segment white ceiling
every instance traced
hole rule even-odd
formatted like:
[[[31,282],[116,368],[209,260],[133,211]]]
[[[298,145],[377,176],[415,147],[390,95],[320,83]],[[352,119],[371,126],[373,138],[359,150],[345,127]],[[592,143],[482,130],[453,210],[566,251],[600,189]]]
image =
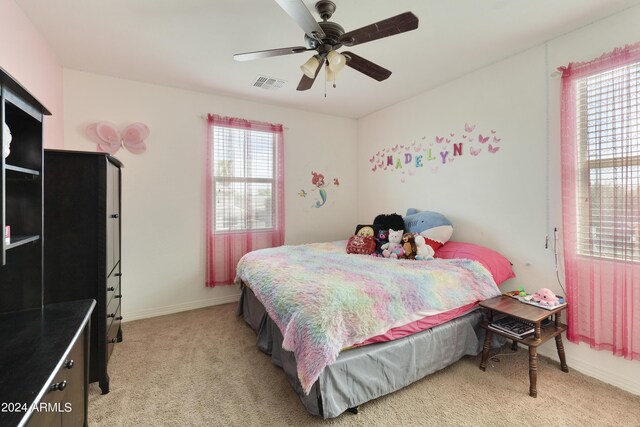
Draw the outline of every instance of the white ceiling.
[[[348,67],[339,74],[336,90],[327,85],[327,97],[324,99],[324,74],[319,75],[313,88],[306,92],[295,91],[301,75],[299,66],[311,56],[311,52],[239,63],[232,59],[233,53],[304,45],[303,32],[273,0],[15,0],[46,39],[64,67],[83,71],[209,93],[213,93],[347,117],[359,118],[513,54],[636,4],[638,0],[335,0],[337,9],[331,20],[340,24],[348,31],[410,10],[421,20],[418,30],[348,48],[354,52],[394,72],[385,82],[377,82]],[[250,85],[258,73],[286,80],[284,87],[276,91],[255,88]],[[303,0],[316,17],[313,0]]]

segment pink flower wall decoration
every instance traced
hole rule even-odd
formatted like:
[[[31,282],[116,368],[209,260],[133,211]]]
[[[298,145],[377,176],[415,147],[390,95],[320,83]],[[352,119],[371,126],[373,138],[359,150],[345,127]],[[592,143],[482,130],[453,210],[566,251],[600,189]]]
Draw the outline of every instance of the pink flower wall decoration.
[[[145,152],[147,147],[144,141],[148,136],[150,131],[147,125],[142,123],[134,123],[129,125],[120,133],[114,124],[110,122],[103,121],[91,124],[86,128],[85,132],[88,138],[97,145],[97,151],[108,153],[113,155],[123,146],[130,152],[134,154],[141,154]]]

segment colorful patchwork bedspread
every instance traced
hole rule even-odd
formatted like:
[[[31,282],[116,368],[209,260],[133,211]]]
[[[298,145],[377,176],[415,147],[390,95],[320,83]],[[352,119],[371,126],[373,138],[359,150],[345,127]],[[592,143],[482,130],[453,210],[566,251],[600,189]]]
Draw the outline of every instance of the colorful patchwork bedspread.
[[[467,260],[397,260],[361,255],[346,254],[344,241],[256,250],[246,255],[238,263],[236,283],[243,282],[249,286],[283,333],[283,348],[295,353],[300,382],[305,392],[309,391],[325,367],[335,361],[341,349],[348,347],[385,332],[393,327],[408,323],[422,316],[444,312],[464,305],[500,295],[500,291],[488,271],[478,262]]]

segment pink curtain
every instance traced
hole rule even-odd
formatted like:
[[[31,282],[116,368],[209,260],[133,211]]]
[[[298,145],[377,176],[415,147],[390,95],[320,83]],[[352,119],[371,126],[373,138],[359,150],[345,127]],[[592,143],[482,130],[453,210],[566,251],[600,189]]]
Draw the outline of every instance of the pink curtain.
[[[257,249],[279,246],[284,243],[284,158],[282,125],[265,123],[215,115],[208,115],[207,150],[206,219],[207,245],[206,286],[231,285],[235,279],[237,263],[244,254]]]
[[[640,61],[640,43],[615,50],[589,62],[570,64],[562,69],[562,102],[561,128],[563,237],[568,306],[568,339],[573,342],[585,342],[595,349],[605,349],[628,359],[640,359],[640,162],[640,117],[639,108],[640,66],[632,65]]]

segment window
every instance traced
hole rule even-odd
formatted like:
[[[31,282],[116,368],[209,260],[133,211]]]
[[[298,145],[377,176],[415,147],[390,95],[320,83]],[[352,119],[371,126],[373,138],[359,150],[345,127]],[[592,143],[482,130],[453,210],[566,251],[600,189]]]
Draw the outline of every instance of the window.
[[[567,312],[568,339],[573,342],[584,342],[599,350],[606,350],[629,359],[640,359],[640,313],[639,300],[633,297],[640,288],[640,244],[639,240],[640,212],[640,138],[639,140],[640,42],[605,53],[589,62],[571,63],[562,68],[561,141],[563,242],[564,274],[569,305]]]
[[[237,264],[244,254],[254,250],[278,246],[284,244],[284,175],[283,126],[241,119],[208,115],[206,209],[207,253],[206,286],[212,286],[234,283]]]
[[[273,200],[276,193],[274,189],[275,175],[276,138],[272,132],[241,129],[213,124],[213,173],[214,223],[216,232],[254,230],[273,230],[275,223],[277,204]]]
[[[640,195],[640,140],[639,136],[640,114],[640,63],[633,63],[581,78],[575,81],[576,107],[576,132],[578,140],[578,160],[577,183],[579,193],[577,211],[577,252],[583,255],[622,260],[640,261],[640,205],[634,202]]]

